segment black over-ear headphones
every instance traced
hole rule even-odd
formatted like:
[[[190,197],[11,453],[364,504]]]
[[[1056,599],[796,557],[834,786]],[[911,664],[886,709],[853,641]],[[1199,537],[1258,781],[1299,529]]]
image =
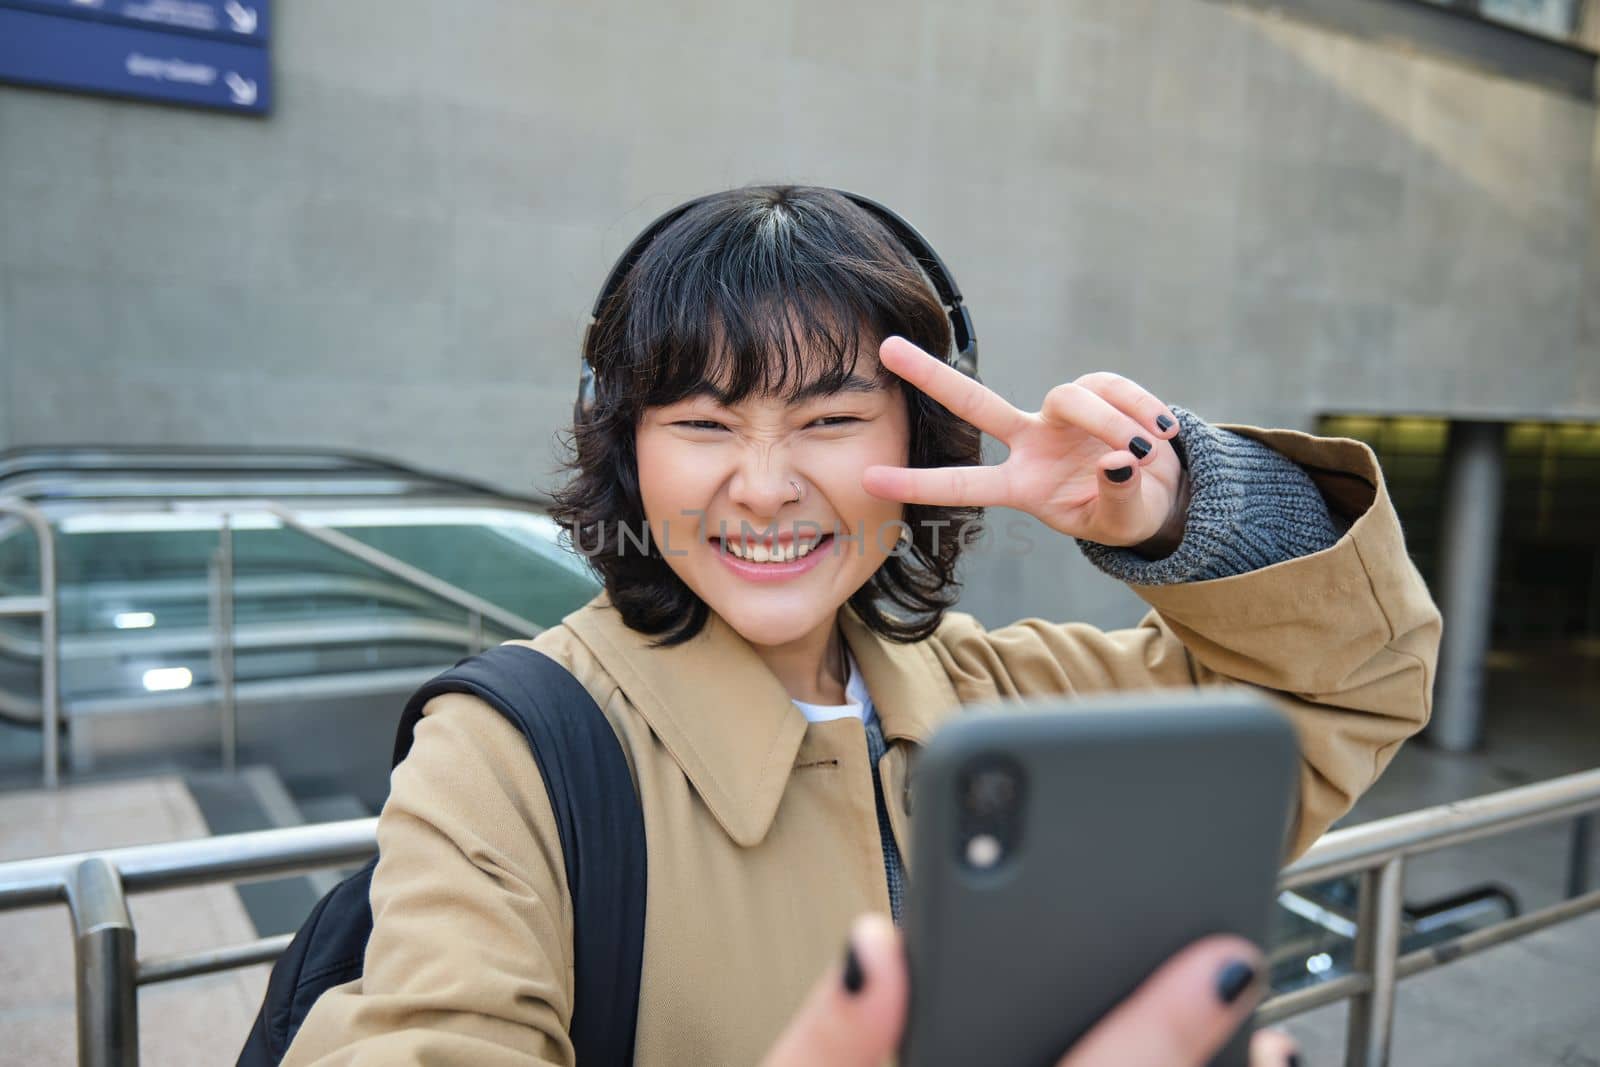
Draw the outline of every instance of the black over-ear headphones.
[[[919,264],[932,284],[951,321],[954,343],[949,365],[976,379],[978,368],[978,344],[971,317],[953,277],[939,256],[914,227],[892,210],[866,197],[843,190],[833,190],[862,208],[882,222]],[[667,211],[652,222],[630,243],[611,269],[595,302],[584,338],[579,393],[575,408],[575,420],[580,422],[593,405],[595,397],[595,377],[591,361],[591,344],[595,322],[650,243],[667,227],[708,197],[698,197]]]

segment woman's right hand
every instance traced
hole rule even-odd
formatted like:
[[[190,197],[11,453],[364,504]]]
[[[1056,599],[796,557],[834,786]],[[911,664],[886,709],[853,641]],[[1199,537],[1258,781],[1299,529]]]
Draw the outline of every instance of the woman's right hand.
[[[1170,959],[1063,1056],[1057,1067],[1203,1067],[1246,1019],[1260,997],[1261,954],[1244,939],[1216,935],[1196,942]],[[905,1022],[909,983],[899,935],[886,916],[868,915],[855,922],[846,961],[823,977],[765,1059],[763,1067],[880,1067],[895,1053]],[[1250,1067],[1300,1067],[1294,1042],[1281,1032],[1263,1031],[1253,1035]],[[1253,976],[1242,989],[1238,988],[1245,975]]]

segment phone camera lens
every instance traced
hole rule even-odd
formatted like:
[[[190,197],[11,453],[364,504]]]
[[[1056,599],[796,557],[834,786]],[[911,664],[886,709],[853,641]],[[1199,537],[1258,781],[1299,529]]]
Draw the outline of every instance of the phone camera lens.
[[[1011,756],[996,754],[979,759],[963,770],[957,786],[957,799],[960,811],[956,842],[956,857],[970,870],[987,874],[996,873],[1006,866],[1015,854],[1023,836],[1026,801],[1026,781],[1022,766]]]
[[[980,818],[987,818],[1002,814],[1015,804],[1017,796],[1017,781],[1011,770],[1000,768],[990,768],[978,772],[969,779],[966,800],[969,811]]]

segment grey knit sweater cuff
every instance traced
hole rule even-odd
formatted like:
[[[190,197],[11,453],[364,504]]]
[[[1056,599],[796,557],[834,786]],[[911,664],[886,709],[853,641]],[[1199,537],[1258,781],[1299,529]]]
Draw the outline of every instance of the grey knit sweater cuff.
[[[1079,546],[1095,567],[1125,583],[1140,585],[1163,585],[1231,577],[1329,548],[1338,541],[1347,525],[1333,518],[1313,481],[1297,464],[1260,442],[1214,427],[1183,408],[1174,408],[1182,431],[1172,442],[1189,475],[1192,496],[1180,547],[1167,557],[1149,561],[1130,550],[1079,539]]]

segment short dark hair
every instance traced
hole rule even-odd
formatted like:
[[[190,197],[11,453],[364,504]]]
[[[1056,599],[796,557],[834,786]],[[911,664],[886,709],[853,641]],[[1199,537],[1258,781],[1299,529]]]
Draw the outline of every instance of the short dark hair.
[[[585,353],[595,373],[595,404],[566,438],[568,483],[554,494],[553,515],[596,571],[627,626],[671,645],[691,638],[703,627],[710,609],[671,570],[652,541],[644,552],[623,533],[646,528],[634,448],[637,426],[646,409],[679,401],[712,379],[723,402],[735,404],[753,393],[791,398],[810,381],[830,389],[850,376],[864,347],[896,334],[935,354],[949,354],[953,342],[949,318],[915,259],[878,219],[833,189],[788,185],[743,187],[709,196],[671,223],[648,245],[596,318]],[[908,643],[929,636],[960,593],[954,570],[963,546],[955,530],[981,517],[983,510],[910,504],[904,515],[912,533],[909,551],[894,553],[848,601],[870,628],[889,639]],[[909,464],[917,468],[979,463],[980,432],[916,389],[904,387],[910,428]],[[899,381],[880,366],[880,380]]]

